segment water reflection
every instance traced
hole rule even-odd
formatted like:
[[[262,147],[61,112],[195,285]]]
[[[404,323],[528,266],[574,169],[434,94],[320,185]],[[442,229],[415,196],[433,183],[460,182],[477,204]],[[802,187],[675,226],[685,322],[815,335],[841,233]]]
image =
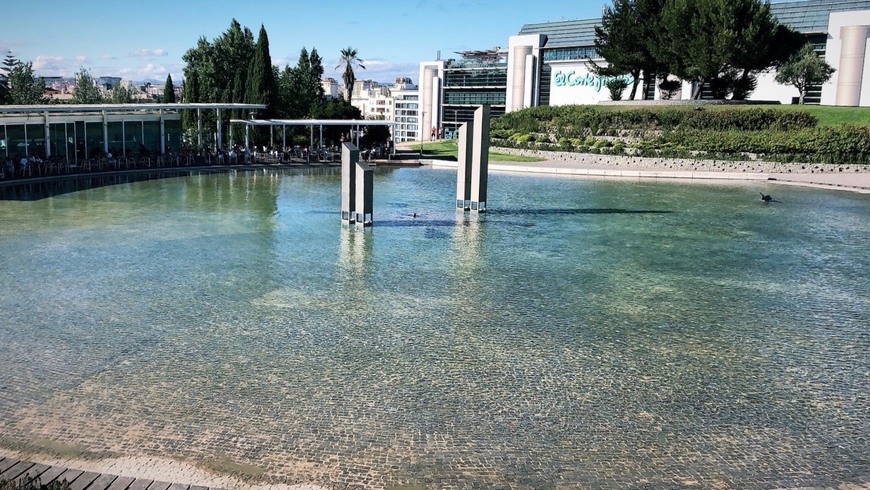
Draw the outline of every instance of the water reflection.
[[[0,200],[13,201],[36,201],[48,198],[100,187],[161,179],[173,178],[222,172],[218,170],[162,170],[150,172],[141,172],[105,175],[91,175],[31,182],[19,182],[0,186]]]

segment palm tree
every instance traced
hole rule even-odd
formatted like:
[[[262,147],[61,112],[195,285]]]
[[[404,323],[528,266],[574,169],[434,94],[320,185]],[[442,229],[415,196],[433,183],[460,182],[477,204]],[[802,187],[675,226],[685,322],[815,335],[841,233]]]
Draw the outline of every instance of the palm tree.
[[[353,88],[355,77],[353,69],[355,65],[365,70],[365,67],[362,60],[357,57],[357,50],[351,47],[349,47],[341,50],[341,55],[336,70],[345,64],[345,69],[342,78],[345,86],[347,97],[347,101],[350,102],[352,98]]]

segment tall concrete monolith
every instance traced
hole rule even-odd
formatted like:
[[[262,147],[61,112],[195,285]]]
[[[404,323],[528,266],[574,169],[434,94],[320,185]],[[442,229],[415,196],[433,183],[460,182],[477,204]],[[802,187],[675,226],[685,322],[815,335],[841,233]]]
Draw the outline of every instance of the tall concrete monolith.
[[[359,226],[366,227],[373,225],[373,168],[367,164],[359,161],[359,152],[358,147],[351,143],[345,141],[342,145],[341,202],[341,220],[348,223],[355,223]]]
[[[470,210],[481,212],[486,212],[488,173],[489,129],[490,119],[490,105],[482,105],[475,111],[473,120],[462,125],[459,129],[457,167],[457,186],[456,205],[457,209]]]

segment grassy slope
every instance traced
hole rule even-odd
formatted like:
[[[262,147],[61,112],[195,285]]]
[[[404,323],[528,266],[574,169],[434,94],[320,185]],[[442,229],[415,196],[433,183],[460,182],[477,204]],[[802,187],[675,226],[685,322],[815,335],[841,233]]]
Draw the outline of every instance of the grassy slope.
[[[446,159],[456,160],[458,151],[456,140],[446,140],[444,141],[425,143],[423,144],[424,154],[425,157]],[[489,160],[494,162],[499,161],[526,162],[534,162],[543,161],[543,158],[522,156],[493,152],[489,152]]]

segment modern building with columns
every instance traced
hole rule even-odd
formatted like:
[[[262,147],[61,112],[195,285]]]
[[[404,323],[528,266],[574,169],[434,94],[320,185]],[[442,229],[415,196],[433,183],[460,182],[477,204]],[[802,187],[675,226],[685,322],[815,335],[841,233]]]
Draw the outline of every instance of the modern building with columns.
[[[525,24],[516,35],[508,37],[508,48],[503,53],[504,58],[480,63],[477,69],[489,73],[484,82],[469,91],[487,92],[487,97],[474,97],[493,104],[493,118],[501,113],[542,105],[595,104],[609,99],[606,80],[594,74],[589,67],[590,60],[605,67],[607,61],[599,57],[594,46],[595,26],[600,24],[600,18]],[[814,104],[870,107],[870,0],[798,0],[771,4],[772,11],[779,21],[806,35],[817,51],[836,71],[832,79],[823,85],[811,87],[804,102]],[[451,111],[451,90],[457,83],[449,76],[459,62],[453,60],[438,60],[420,63],[420,90],[423,139],[430,137],[424,128],[452,128],[470,119],[462,111]],[[799,95],[796,88],[776,83],[774,70],[759,75],[756,89],[750,96],[751,100],[777,101],[784,104],[795,103]],[[635,98],[660,99],[659,80],[642,80]],[[675,99],[690,99],[694,88],[692,83],[684,82]],[[501,82],[497,75],[504,72],[505,80]]]
[[[181,110],[196,111],[200,122],[203,111],[216,111],[218,121],[224,119],[221,113],[225,110],[259,110],[266,107],[258,104],[178,103],[174,104],[94,104],[84,105],[62,104],[34,105],[0,105],[0,157],[37,155],[49,158],[60,157],[72,161],[111,152],[122,155],[143,150],[157,154],[180,150],[182,145]],[[218,123],[215,128],[203,128],[201,122],[196,133],[197,141],[191,142],[193,147],[204,147],[203,142],[212,140],[223,146],[225,125]],[[203,131],[213,134],[216,138],[203,138]]]

